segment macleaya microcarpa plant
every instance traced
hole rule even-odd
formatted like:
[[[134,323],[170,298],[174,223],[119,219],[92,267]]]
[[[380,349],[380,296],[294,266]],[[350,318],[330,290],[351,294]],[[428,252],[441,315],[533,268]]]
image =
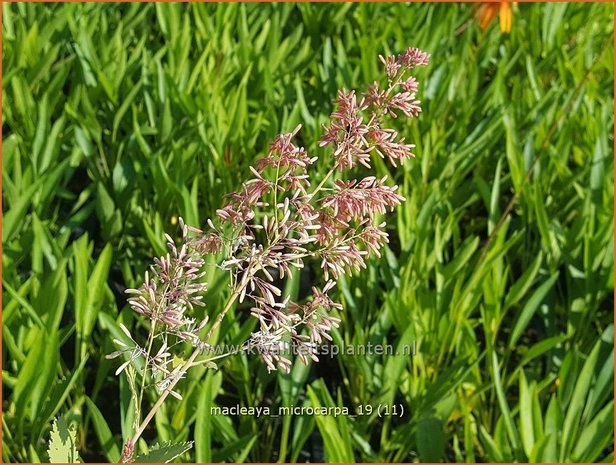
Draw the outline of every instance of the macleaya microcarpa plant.
[[[125,360],[116,373],[126,372],[136,408],[135,434],[124,444],[123,461],[132,461],[136,442],[168,395],[181,398],[175,387],[190,368],[203,363],[214,368],[213,361],[225,355],[207,358],[210,339],[235,302],[251,302],[251,313],[260,325],[242,347],[257,350],[269,370],[290,370],[289,346],[303,362],[318,361],[317,347],[324,339],[331,340],[330,331],[341,322],[329,312],[343,308],[328,295],[339,276],[366,268],[366,258],[370,253],[380,256],[379,250],[389,240],[383,223],[376,219],[405,200],[386,179],[369,176],[359,179],[344,179],[356,165],[371,169],[371,157],[378,156],[397,166],[413,156],[413,146],[386,125],[387,118],[417,117],[422,110],[417,99],[418,81],[408,73],[415,68],[428,63],[430,55],[416,48],[410,48],[399,56],[379,57],[385,68],[386,85],[374,81],[363,94],[340,89],[335,102],[336,107],[318,145],[330,150],[333,166],[318,183],[312,177],[311,166],[318,160],[292,141],[302,126],[289,133],[277,136],[266,155],[249,168],[253,176],[236,192],[229,194],[216,219],[207,221],[207,232],[179,221],[182,234],[178,244],[167,234],[168,255],[155,259],[140,288],[127,290],[130,307],[145,318],[150,330],[144,345],[139,344],[124,325],[120,325],[130,343],[114,340],[119,349],[108,358],[123,356]],[[208,328],[208,318],[198,321],[189,315],[195,306],[201,306],[206,285],[203,281],[206,254],[219,254],[221,268],[230,275],[230,296],[223,308],[207,312],[215,316]],[[312,288],[312,295],[303,304],[284,297],[276,283],[290,276],[313,258],[323,271],[324,285]],[[142,421],[141,412],[144,390],[155,385],[159,398]],[[175,355],[186,347],[186,343],[193,347],[190,354],[177,356],[181,363],[172,363]]]

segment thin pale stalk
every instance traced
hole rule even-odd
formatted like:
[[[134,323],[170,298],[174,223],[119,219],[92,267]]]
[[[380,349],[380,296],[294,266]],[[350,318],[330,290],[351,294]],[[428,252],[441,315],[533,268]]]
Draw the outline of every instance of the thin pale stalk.
[[[148,339],[147,355],[144,361],[144,365],[139,395],[137,405],[138,412],[137,419],[140,419],[141,415],[141,409],[145,387],[145,383],[147,375],[147,371],[151,354],[156,326],[156,320],[154,319],[151,324]]]
[[[242,289],[246,284],[249,274],[247,273],[241,283],[234,291],[227,302],[225,306],[208,332],[200,345],[196,347],[190,357],[179,369],[174,378],[163,392],[152,408],[137,429],[130,442],[135,445],[147,426],[173,389],[189,368],[193,366],[197,357],[202,353],[206,343],[211,337],[213,333],[220,324],[227,313],[240,295]]]

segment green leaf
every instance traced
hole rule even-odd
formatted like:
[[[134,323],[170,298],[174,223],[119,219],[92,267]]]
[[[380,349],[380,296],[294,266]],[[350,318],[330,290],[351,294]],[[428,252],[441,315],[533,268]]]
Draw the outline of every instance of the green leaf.
[[[87,282],[87,295],[84,306],[78,315],[77,324],[77,332],[85,338],[90,335],[94,326],[100,308],[102,303],[104,293],[107,286],[107,280],[111,263],[113,250],[110,244],[107,244],[99,257]]]
[[[27,417],[34,420],[40,416],[39,408],[42,401],[47,397],[55,379],[55,374],[57,369],[59,344],[57,331],[48,336],[46,330],[39,330],[38,336],[34,345],[30,351],[24,364],[19,373],[13,397],[19,421],[23,422]]]
[[[545,339],[532,346],[523,356],[520,362],[519,361],[518,367],[521,368],[532,360],[544,354],[550,350],[556,347],[567,339],[567,335],[561,335]]]
[[[347,422],[345,416],[315,415],[315,420],[324,442],[326,458],[328,462],[344,462],[349,463],[355,461],[351,442],[351,438],[342,434],[342,431],[346,426],[342,424]],[[333,400],[329,394],[322,379],[308,387],[308,393],[312,406],[316,409],[323,407],[335,407]]]
[[[609,446],[610,442],[613,441],[614,423],[614,404],[613,400],[606,405],[581,433],[576,440],[576,444],[571,456],[572,462],[580,462],[591,463],[596,461],[605,448]]]
[[[109,461],[113,463],[118,463],[121,457],[120,450],[114,439],[110,429],[105,419],[99,409],[89,397],[85,397],[85,400],[91,415],[96,435],[103,452]]]
[[[522,371],[519,377],[519,394],[520,398],[519,403],[520,425],[519,430],[521,434],[522,444],[527,457],[530,457],[535,443],[534,426],[532,406],[533,402],[531,397],[534,393],[529,388],[524,372]]]
[[[418,421],[416,435],[417,451],[422,462],[429,462],[433,463],[440,462],[443,458],[445,453],[446,439],[442,421],[435,417],[429,417]]]
[[[443,269],[443,274],[446,278],[451,279],[464,267],[466,266],[479,244],[479,237],[476,236],[471,238],[466,239],[464,243],[458,249],[454,257]]]
[[[135,85],[133,86],[127,95],[124,99],[121,105],[116,112],[113,123],[112,136],[112,141],[115,142],[117,137],[118,130],[119,130],[121,121],[131,105],[131,104],[136,97],[142,86],[142,81],[140,81]]]
[[[73,390],[77,381],[80,377],[82,371],[89,357],[84,357],[78,367],[75,368],[71,373],[69,378],[64,378],[58,383],[56,383],[52,390],[47,392],[47,400],[44,409],[37,419],[37,423],[33,426],[33,431],[40,431],[43,425],[45,424],[61,409],[69,395]]]
[[[559,275],[558,271],[545,281],[533,294],[520,312],[515,324],[514,324],[509,341],[509,347],[514,348],[519,338],[520,337],[547,294],[555,283]]]
[[[213,405],[213,397],[212,388],[214,372],[208,371],[201,385],[200,393],[197,405],[197,415],[195,425],[195,441],[196,461],[199,462],[207,463],[212,461],[212,431],[211,408]]]
[[[505,309],[507,309],[519,302],[520,300],[526,293],[532,284],[540,268],[543,261],[543,253],[540,251],[535,259],[525,272],[522,275],[511,287],[508,292],[505,302]]]
[[[595,368],[602,342],[603,341],[599,340],[587,358],[577,379],[571,399],[567,408],[563,426],[559,461],[567,461],[571,459],[570,455],[574,438],[577,437],[578,431],[581,425],[579,423],[594,376]]]
[[[2,243],[5,244],[13,238],[18,232],[20,227],[22,227],[26,224],[25,217],[27,211],[32,201],[32,197],[39,188],[41,183],[46,177],[42,177],[29,186],[22,192],[20,192],[18,200],[14,203],[10,203],[10,208],[3,214],[2,221]]]
[[[184,442],[176,443],[166,442],[162,444],[157,444],[150,448],[147,454],[138,455],[133,462],[137,463],[169,463],[192,448],[193,442]]]
[[[510,409],[507,402],[507,398],[501,381],[500,371],[496,352],[492,352],[492,362],[491,366],[492,370],[492,377],[497,396],[498,403],[500,407],[502,415],[501,417],[505,425],[506,432],[513,452],[516,457],[521,459],[519,452],[520,452],[520,445],[518,433],[514,425]]]
[[[216,463],[234,461],[232,462],[241,463],[244,461],[254,445],[258,437],[258,433],[250,433],[243,436],[236,441],[218,450],[213,456],[213,462]]]

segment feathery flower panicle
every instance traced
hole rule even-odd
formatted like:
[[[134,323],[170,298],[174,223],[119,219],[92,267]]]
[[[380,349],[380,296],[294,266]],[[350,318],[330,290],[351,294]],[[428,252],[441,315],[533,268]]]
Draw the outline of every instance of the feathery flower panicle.
[[[130,345],[118,339],[113,339],[114,344],[120,349],[105,356],[108,359],[113,359],[125,354],[129,357],[124,363],[122,363],[115,373],[116,376],[125,370],[131,363],[140,358],[148,356],[146,349],[142,348],[134,339],[132,335],[128,329],[124,324],[120,323],[119,327],[129,340],[130,341]]]
[[[220,217],[253,239],[222,264],[223,268],[235,273],[234,283],[244,283],[239,295],[240,302],[248,298],[255,302],[250,313],[260,321],[260,341],[271,341],[271,334],[283,332],[294,343],[312,345],[328,338],[326,333],[338,322],[325,317],[316,322],[306,316],[310,308],[283,299],[272,273],[276,269],[278,279],[291,276],[295,269],[303,268],[305,259],[318,258],[326,280],[367,267],[366,258],[370,253],[380,256],[380,249],[389,241],[384,222],[374,223],[377,215],[384,215],[405,200],[396,191],[398,186],[388,186],[385,179],[368,176],[360,180],[335,179],[331,191],[321,184],[311,192],[310,167],[317,160],[292,141],[300,129],[300,125],[291,132],[277,136],[266,156],[258,160],[252,172],[262,188],[247,193],[245,185],[241,193],[231,195],[235,200]],[[338,92],[329,124],[323,126],[324,133],[319,142],[319,147],[330,148],[334,166],[332,171],[344,172],[359,165],[369,169],[372,152],[395,166],[416,155],[412,152],[415,146],[406,142],[395,130],[386,127],[384,118],[417,117],[421,111],[420,101],[416,97],[420,85],[415,77],[405,75],[408,71],[428,63],[430,55],[416,48],[412,48],[397,56],[381,57],[387,76],[387,87],[374,82],[361,94],[343,89]],[[268,348],[263,356],[269,369],[288,367],[287,363],[274,358]],[[338,308],[328,301],[325,311]],[[303,326],[309,333],[308,339],[300,332]],[[300,309],[307,311],[299,320]],[[312,306],[322,300],[314,298]],[[299,356],[304,362],[309,358]]]
[[[211,233],[204,237],[195,240],[189,236],[189,230],[186,225],[182,225],[183,232],[181,248],[179,250],[170,235],[166,235],[167,245],[170,252],[165,256],[154,259],[154,264],[151,268],[151,274],[146,270],[144,284],[138,289],[127,289],[125,292],[134,296],[128,299],[129,304],[134,311],[147,317],[153,322],[162,324],[172,331],[178,330],[187,323],[184,315],[187,309],[191,310],[195,306],[203,306],[202,293],[206,288],[206,284],[200,281],[204,274],[201,270],[204,262],[202,253],[206,250],[215,250],[219,248],[221,241],[215,234]]]
[[[297,148],[292,142],[292,140],[301,129],[301,124],[297,125],[295,129],[289,133],[281,134],[277,136],[271,146],[270,150],[270,154],[276,152],[281,156],[286,154],[293,153]]]
[[[349,237],[344,240],[336,240],[325,248],[320,254],[322,258],[321,267],[324,273],[325,279],[329,279],[330,275],[336,279],[342,275],[348,274],[359,271],[366,268],[366,263],[364,258],[369,252],[359,249],[358,241],[349,240]]]
[[[204,255],[227,250],[219,267],[229,273],[233,300],[250,302],[249,313],[259,321],[259,328],[247,343],[247,347],[258,349],[268,369],[290,370],[292,360],[280,352],[279,348],[297,344],[306,351],[298,357],[305,363],[318,360],[314,348],[331,338],[330,332],[340,324],[340,319],[330,313],[342,311],[342,306],[332,300],[329,294],[336,278],[366,268],[368,255],[380,256],[382,247],[389,241],[384,222],[378,219],[400,205],[404,198],[386,179],[369,175],[359,179],[350,179],[344,174],[355,167],[371,170],[371,157],[375,155],[386,160],[394,167],[413,157],[413,146],[386,124],[388,120],[402,117],[415,118],[421,114],[421,103],[417,96],[419,81],[408,73],[417,67],[427,65],[431,55],[416,48],[410,48],[397,56],[379,57],[385,68],[385,85],[375,81],[362,92],[342,89],[338,91],[329,123],[325,125],[318,145],[329,152],[333,166],[325,178],[315,183],[310,169],[318,159],[293,141],[302,125],[277,136],[265,154],[250,167],[251,177],[243,183],[238,191],[227,194],[225,204],[217,212],[219,227],[208,221],[209,233],[182,224],[182,243],[178,246],[167,236],[168,255],[156,259],[141,288],[127,291],[134,295],[128,300],[132,308],[180,339],[198,347],[208,342],[199,340],[196,322],[185,315],[193,306],[202,305]],[[305,266],[309,259],[320,265],[327,284],[320,290],[316,287],[306,303],[293,302],[282,293],[283,281]],[[175,385],[175,375],[154,357],[149,360],[164,375],[158,386]],[[215,329],[228,309],[228,305],[218,316],[207,335]],[[158,345],[161,361],[169,354],[170,347]],[[122,348],[144,356],[135,346]]]
[[[179,245],[166,234],[168,253],[154,260],[140,288],[127,290],[129,307],[147,319],[149,333],[145,344],[139,344],[124,325],[119,327],[129,341],[113,340],[119,348],[107,358],[125,357],[116,374],[126,370],[135,407],[136,432],[123,449],[123,462],[132,460],[134,446],[167,395],[182,399],[174,388],[192,366],[200,364],[215,368],[212,359],[197,359],[208,348],[211,337],[235,302],[249,301],[248,313],[259,321],[259,327],[243,345],[243,349],[257,349],[268,370],[290,371],[293,363],[289,348],[297,349],[300,362],[318,361],[318,345],[333,340],[332,332],[342,323],[338,315],[343,307],[329,296],[336,279],[367,267],[366,261],[371,254],[378,256],[389,239],[381,217],[405,200],[395,185],[387,185],[387,179],[369,175],[357,180],[345,174],[352,168],[371,169],[371,157],[375,154],[395,167],[413,156],[414,147],[387,125],[387,119],[419,117],[422,103],[416,98],[420,83],[407,73],[411,70],[429,63],[430,54],[411,47],[399,56],[379,57],[385,68],[386,86],[375,81],[363,92],[339,90],[331,116],[318,145],[329,153],[332,166],[324,178],[314,182],[311,167],[318,159],[293,142],[301,127],[277,136],[266,154],[250,167],[251,178],[242,183],[240,189],[227,195],[221,208],[216,211],[217,224],[208,219],[208,232],[187,225],[180,219],[182,235]],[[208,253],[224,255],[218,267],[229,273],[231,293],[229,299],[202,336],[209,317],[199,320],[189,315],[195,306],[203,306],[205,257]],[[320,266],[326,283],[321,289],[315,286],[305,302],[294,302],[283,293],[284,281],[306,265],[309,260]],[[141,424],[141,407],[145,389],[153,386],[160,397]],[[183,350],[191,346],[193,352],[186,357]]]

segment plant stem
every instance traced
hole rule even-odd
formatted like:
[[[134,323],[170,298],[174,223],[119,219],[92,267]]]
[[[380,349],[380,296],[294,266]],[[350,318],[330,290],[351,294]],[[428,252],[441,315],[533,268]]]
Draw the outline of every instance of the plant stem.
[[[194,366],[205,364],[224,358],[228,356],[236,354],[240,352],[231,351],[208,359],[205,359],[194,362],[193,365]]]
[[[138,427],[134,435],[130,441],[134,446],[145,430],[145,429],[180,379],[181,379],[188,369],[195,365],[195,360],[202,352],[205,347],[206,342],[210,339],[213,333],[218,327],[227,313],[240,295],[242,289],[247,283],[249,277],[253,272],[249,269],[245,274],[239,286],[235,289],[221,312],[201,343],[194,350],[189,359],[180,366],[167,388],[163,392],[142,422]]]
[[[145,359],[144,364],[142,380],[140,388],[139,396],[137,404],[138,412],[137,419],[140,420],[141,416],[141,409],[145,387],[145,383],[147,375],[147,371],[153,343],[156,327],[156,320],[154,319],[151,325],[148,338],[148,342],[147,355]]]
[[[274,186],[274,212],[275,226],[274,230],[278,230],[278,188],[280,165],[280,159],[277,164],[276,171],[276,176]],[[266,234],[267,236],[267,232],[266,230]]]
[[[193,352],[190,357],[181,367],[170,384],[161,395],[141,424],[140,424],[131,440],[132,444],[136,444],[138,440],[147,426],[172,390],[185,373],[192,365],[197,356],[201,353],[202,347],[200,344]]]
[[[337,162],[334,167],[329,170],[329,171],[316,188],[310,194],[313,199],[315,195],[315,194],[322,189],[324,185],[332,175],[339,164]]]

